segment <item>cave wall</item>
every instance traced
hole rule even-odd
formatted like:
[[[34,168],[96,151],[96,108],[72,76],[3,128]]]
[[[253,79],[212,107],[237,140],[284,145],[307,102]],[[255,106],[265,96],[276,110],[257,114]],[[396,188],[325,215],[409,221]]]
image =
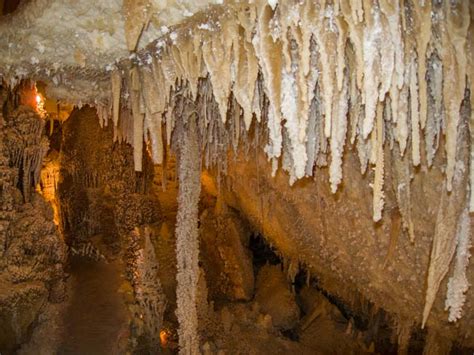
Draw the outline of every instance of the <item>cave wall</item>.
[[[111,126],[100,128],[95,108],[86,107],[73,111],[62,127],[62,142],[59,157],[60,174],[57,193],[59,202],[61,228],[66,240],[71,243],[79,242],[87,242],[90,237],[100,234],[112,244],[118,242],[137,226],[156,221],[160,218],[159,201],[150,193],[153,176],[153,166],[148,156],[144,154],[144,168],[142,173],[135,172],[133,168],[133,155],[131,147],[113,139],[113,130]]]
[[[439,223],[457,223],[454,217],[448,217],[442,212],[448,209],[454,214],[459,213],[465,204],[466,177],[461,182],[463,194],[452,193],[453,202],[448,206],[443,203],[443,159],[439,156],[431,169],[412,169],[403,160],[399,162],[395,152],[386,149],[384,155],[390,170],[386,175],[386,210],[379,224],[372,221],[372,191],[369,183],[373,178],[373,170],[361,176],[357,154],[351,146],[344,153],[343,168],[346,176],[342,187],[335,195],[331,192],[327,167],[319,170],[314,177],[301,180],[292,186],[288,186],[288,174],[279,169],[275,177],[271,177],[272,165],[261,152],[250,157],[241,152],[235,156],[230,154],[226,176],[220,178],[215,170],[206,170],[201,179],[205,191],[221,198],[250,222],[252,228],[259,231],[286,261],[288,276],[293,279],[300,268],[305,269],[320,282],[321,287],[347,304],[357,312],[367,312],[361,305],[367,301],[391,314],[394,329],[419,329],[422,317],[425,298],[425,288],[434,234]],[[473,347],[473,317],[474,293],[468,292],[463,316],[454,327],[448,320],[445,304],[447,277],[442,283],[428,322],[428,331],[437,334],[437,342],[449,344],[451,338],[463,345]],[[410,177],[411,200],[402,202],[410,204],[413,230],[403,224],[400,211],[403,206],[397,198],[397,193],[403,186],[403,177],[399,177],[406,168]],[[469,282],[474,282],[473,265],[468,268]],[[464,147],[464,152],[458,152],[466,164],[467,154]],[[414,241],[409,240],[411,231],[415,236]]]
[[[53,222],[53,212],[50,206],[34,189],[38,178],[37,174],[47,149],[47,140],[44,135],[42,119],[32,107],[15,104],[15,94],[0,87],[0,271],[0,352],[9,354],[27,342],[35,326],[50,303],[61,302],[65,296],[63,267],[66,259],[66,246]]]

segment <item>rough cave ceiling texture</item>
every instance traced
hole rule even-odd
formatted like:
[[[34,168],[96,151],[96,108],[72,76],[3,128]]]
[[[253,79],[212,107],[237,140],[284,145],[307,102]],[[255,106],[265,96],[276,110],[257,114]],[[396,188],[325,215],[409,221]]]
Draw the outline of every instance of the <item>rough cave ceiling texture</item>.
[[[27,77],[34,76],[58,84],[68,90],[90,90],[91,86],[97,89],[102,88],[100,80],[104,78],[104,72],[114,66],[115,61],[129,57],[129,49],[141,48],[146,44],[168,32],[170,26],[176,25],[212,4],[222,3],[222,0],[196,0],[172,1],[150,0],[107,0],[101,1],[79,0],[40,0],[23,2],[15,12],[0,19],[0,32],[3,38],[0,42],[1,62],[1,71],[15,77]],[[68,93],[56,93],[60,97]]]
[[[336,0],[330,1],[252,1],[248,2],[164,1],[65,1],[40,0],[28,3],[0,22],[0,74],[12,84],[22,78],[48,82],[50,94],[74,103],[91,103],[97,107],[101,124],[114,124],[117,137],[133,145],[135,152],[135,169],[141,171],[143,142],[149,140],[154,161],[160,164],[164,147],[170,143],[174,127],[183,127],[182,122],[197,113],[203,154],[207,162],[219,164],[230,148],[246,139],[249,127],[263,121],[265,140],[260,142],[275,171],[280,168],[288,173],[290,183],[317,173],[316,167],[328,167],[331,192],[337,192],[343,181],[343,152],[350,147],[358,157],[361,172],[371,179],[373,222],[381,221],[384,211],[384,182],[389,174],[395,174],[398,182],[396,197],[402,225],[413,242],[417,242],[412,213],[411,186],[413,177],[435,167],[443,172],[435,227],[428,248],[432,245],[430,261],[426,268],[427,280],[424,307],[412,320],[425,325],[440,287],[452,264],[446,303],[450,322],[460,318],[469,282],[466,277],[470,240],[468,217],[470,192],[468,180],[470,161],[468,148],[474,153],[468,132],[474,118],[471,109],[474,99],[474,66],[473,3],[467,0],[447,1]],[[473,344],[472,326],[459,333]],[[389,161],[388,150],[396,153]],[[164,124],[167,134],[160,134]]]

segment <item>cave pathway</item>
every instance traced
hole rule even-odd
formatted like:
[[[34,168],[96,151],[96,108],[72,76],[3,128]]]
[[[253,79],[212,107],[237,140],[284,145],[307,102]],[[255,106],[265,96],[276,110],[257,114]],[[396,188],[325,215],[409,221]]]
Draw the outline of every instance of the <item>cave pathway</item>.
[[[128,326],[127,310],[122,296],[118,291],[121,283],[120,268],[117,262],[106,263],[102,261],[96,262],[76,257],[72,259],[70,272],[71,276],[70,298],[68,307],[64,315],[64,332],[61,343],[58,349],[58,354],[85,354],[89,355],[120,354],[126,341]]]

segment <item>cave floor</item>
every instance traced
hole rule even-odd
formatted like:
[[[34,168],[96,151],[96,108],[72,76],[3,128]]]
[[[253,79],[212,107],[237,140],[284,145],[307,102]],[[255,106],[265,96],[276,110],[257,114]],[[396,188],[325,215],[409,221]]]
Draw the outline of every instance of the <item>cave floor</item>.
[[[121,270],[120,265],[117,261],[106,263],[102,261],[91,261],[84,258],[73,257],[71,261],[70,276],[70,301],[63,318],[64,330],[61,343],[58,349],[58,354],[112,354],[122,353],[127,344],[128,336],[128,312],[122,294],[118,292],[122,282]]]

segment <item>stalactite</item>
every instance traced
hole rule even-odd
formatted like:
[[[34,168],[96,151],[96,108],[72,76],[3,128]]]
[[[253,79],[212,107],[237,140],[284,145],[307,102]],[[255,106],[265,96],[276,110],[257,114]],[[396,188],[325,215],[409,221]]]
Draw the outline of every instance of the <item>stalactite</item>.
[[[380,103],[377,107],[376,118],[376,141],[374,149],[376,153],[375,170],[373,188],[373,219],[376,223],[378,221],[382,218],[382,214],[384,203],[384,194],[383,190],[384,178],[384,132],[383,107]]]
[[[467,131],[467,122],[462,122],[459,128],[458,137],[460,143],[457,147],[456,156],[456,164],[452,182],[452,190],[449,194],[447,188],[443,188],[440,199],[435,227],[428,274],[425,304],[423,312],[422,326],[424,328],[437,294],[441,282],[447,274],[450,264],[455,252],[457,242],[456,235],[457,225],[461,222],[460,218],[463,209],[466,204],[467,179],[466,169],[468,165],[468,159],[467,144],[468,140]],[[464,112],[467,110],[463,107]]]
[[[276,173],[275,165],[276,159],[280,157],[282,145],[281,116],[280,110],[281,104],[281,58],[281,41],[274,41],[269,32],[270,28],[270,23],[273,13],[270,7],[263,1],[258,10],[257,31],[253,41],[256,53],[259,60],[259,64],[262,71],[265,91],[266,96],[269,98],[270,106],[268,113],[268,124],[270,137],[268,146],[265,149],[268,156],[273,162],[273,173]]]
[[[130,70],[130,96],[133,119],[133,138],[134,160],[135,171],[142,171],[143,140],[144,114],[145,113],[142,92],[141,84],[137,67],[132,67]]]
[[[308,136],[306,146],[307,155],[308,155],[306,167],[305,172],[307,176],[312,176],[315,163],[318,155],[319,145],[319,140],[320,136],[317,129],[318,125],[321,121],[321,117],[319,92],[316,92],[315,96],[312,101],[310,107],[309,117],[308,124]],[[317,90],[315,87],[315,91]]]
[[[428,166],[432,165],[434,157],[438,148],[443,117],[442,96],[443,66],[436,52],[433,52],[430,58],[428,66],[428,99],[429,101],[427,118],[425,126],[425,139],[427,160]]]
[[[410,68],[410,85],[409,83],[410,91],[410,118],[411,118],[412,156],[413,166],[418,166],[420,163],[420,129],[419,127],[420,117],[418,97],[418,84],[416,68],[415,61],[412,57]]]
[[[450,322],[454,322],[462,317],[462,311],[466,298],[465,294],[469,287],[470,286],[466,275],[468,265],[471,255],[469,250],[471,246],[471,239],[470,220],[468,208],[465,208],[461,214],[457,229],[456,236],[457,242],[454,271],[453,270],[453,275],[449,280],[447,290],[447,297],[445,303],[445,309],[450,311],[448,319]]]
[[[160,162],[161,146],[169,143],[176,122],[169,108],[170,94],[178,85],[186,84],[195,100],[199,80],[208,76],[222,123],[230,116],[234,136],[240,132],[236,121],[241,119],[228,104],[233,96],[242,110],[245,126],[249,130],[253,114],[259,123],[263,113],[268,130],[268,139],[265,149],[275,174],[283,148],[287,152],[284,165],[290,176],[290,183],[304,176],[313,175],[313,165],[326,166],[329,146],[333,158],[331,184],[332,191],[340,183],[339,152],[344,151],[345,141],[343,131],[347,131],[349,123],[343,122],[334,103],[335,96],[344,109],[349,104],[350,142],[356,145],[363,173],[369,162],[375,163],[378,147],[374,125],[378,106],[390,105],[389,144],[396,140],[402,157],[410,142],[412,164],[421,165],[420,133],[424,133],[427,162],[431,166],[437,146],[445,114],[447,165],[446,174],[448,191],[451,187],[457,140],[455,133],[459,120],[459,109],[466,83],[467,65],[466,41],[469,19],[466,2],[454,3],[409,2],[381,0],[376,4],[369,0],[357,1],[340,0],[320,3],[306,2],[293,5],[281,3],[274,9],[264,0],[248,6],[232,5],[224,12],[215,12],[196,28],[178,28],[157,41],[155,53],[147,52],[136,57],[137,63],[145,63],[141,81],[120,90],[120,67],[112,72],[112,107],[120,105],[120,91],[124,92],[132,109],[134,132],[126,115],[120,125],[126,131],[121,133],[127,142],[133,134],[138,170],[141,142],[139,138],[144,114],[145,140],[150,140],[155,162]],[[160,144],[161,114],[164,118],[166,129],[166,143]],[[345,71],[349,72],[348,93],[343,94]],[[220,126],[205,118],[205,122],[222,134]],[[320,95],[317,110],[313,99],[318,91]],[[147,108],[144,112],[136,109],[143,101]],[[262,111],[264,100],[268,100],[268,111]],[[283,143],[283,128],[288,138]],[[230,141],[236,147],[239,139]],[[215,139],[206,149],[218,143]],[[114,124],[118,112],[114,109]],[[147,74],[150,64],[152,75]]]
[[[342,180],[342,165],[343,149],[345,144],[347,128],[348,97],[348,76],[346,75],[343,81],[342,91],[338,93],[338,97],[334,101],[334,110],[335,118],[333,121],[330,145],[331,152],[330,177],[331,189],[333,193],[335,193],[339,184]]]
[[[288,134],[288,147],[287,156],[292,162],[286,166],[290,174],[290,184],[304,176],[307,158],[304,136],[302,141],[300,134],[300,123],[301,117],[308,117],[301,115],[300,108],[303,93],[299,89],[296,77],[298,73],[300,63],[298,57],[296,41],[291,36],[290,30],[288,33],[289,38],[286,42],[286,46],[285,50],[288,51],[288,55],[284,58],[284,64],[282,68],[281,112],[285,122],[286,133]],[[306,129],[306,124],[303,122],[304,132]]]
[[[431,18],[432,14],[430,1],[419,2],[417,1],[413,1],[414,10],[413,13],[415,28],[415,35],[417,46],[418,70],[419,96],[419,116],[421,129],[424,129],[427,121],[427,86],[425,78],[426,72],[426,51],[431,38]]]
[[[444,11],[446,15],[444,25],[444,31],[442,36],[443,50],[441,55],[445,72],[443,72],[443,95],[446,113],[446,143],[447,165],[446,167],[447,187],[448,192],[452,190],[452,181],[454,176],[456,163],[456,151],[458,139],[458,127],[460,119],[460,108],[464,95],[466,80],[467,69],[466,38],[468,28],[470,20],[469,15],[469,2],[465,1],[461,1],[457,3],[447,2],[444,3]]]
[[[373,186],[373,221],[381,221],[384,204],[384,168],[391,166],[392,181],[403,226],[413,243],[415,239],[414,217],[411,210],[411,193],[412,165],[417,166],[433,164],[439,145],[441,134],[445,133],[446,175],[436,225],[429,269],[423,323],[425,323],[439,287],[455,251],[455,227],[463,182],[462,161],[464,157],[456,154],[462,144],[459,127],[462,123],[460,110],[466,87],[470,85],[471,99],[474,103],[474,67],[467,53],[472,53],[472,31],[468,1],[408,2],[383,0],[333,1],[271,4],[262,0],[248,4],[229,4],[228,11],[216,12],[197,28],[179,28],[157,40],[154,52],[138,54],[122,89],[120,72],[127,67],[120,65],[112,74],[111,96],[114,124],[119,126],[120,139],[133,143],[136,167],[140,170],[143,139],[151,141],[151,150],[155,163],[163,162],[163,149],[169,144],[182,119],[175,111],[184,112],[185,100],[196,103],[201,150],[207,167],[216,167],[219,175],[226,170],[228,150],[237,150],[255,118],[258,141],[266,143],[265,151],[271,162],[273,175],[280,165],[288,172],[290,184],[305,176],[315,176],[317,167],[329,165],[329,181],[333,192],[343,180],[342,165],[347,136],[359,156],[361,173],[365,173],[369,164],[375,167]],[[163,123],[166,129],[166,142],[161,142]],[[463,285],[451,288],[452,294],[459,293]],[[474,185],[474,162],[471,166],[471,185]],[[474,210],[474,197],[471,193],[471,210]],[[384,162],[384,156],[390,157],[391,164]],[[118,123],[118,107],[123,109]]]
[[[222,122],[226,122],[228,107],[228,101],[232,85],[232,75],[231,71],[232,58],[238,61],[238,50],[239,45],[238,38],[238,29],[234,21],[227,21],[223,20],[222,29],[224,33],[222,36],[213,36],[209,35],[203,39],[203,44],[202,48],[203,54],[203,58],[210,76],[213,88],[214,96],[219,106],[219,110]],[[233,50],[237,52],[233,54]]]
[[[409,134],[408,121],[408,95],[409,87],[406,83],[408,82],[408,71],[405,71],[404,78],[405,82],[399,92],[397,88],[393,89],[393,93],[397,93],[395,97],[392,97],[392,101],[394,105],[392,107],[392,113],[396,119],[396,125],[395,129],[396,135],[396,139],[399,145],[401,154],[403,157],[406,147]]]
[[[258,64],[254,49],[251,43],[244,39],[243,42],[239,47],[239,58],[237,68],[235,83],[233,91],[236,99],[242,108],[244,113],[244,120],[247,130],[250,128],[252,117],[254,110],[252,106],[255,99],[255,95],[258,72]]]
[[[404,229],[408,231],[408,235],[411,242],[414,242],[415,238],[414,224],[412,216],[412,207],[410,167],[410,162],[408,157],[399,158],[398,147],[394,147],[391,154],[391,168],[393,188],[396,192],[396,198],[403,224]]]
[[[121,74],[119,69],[115,69],[111,74],[111,83],[112,101],[113,119],[114,127],[117,127],[119,119],[120,111],[120,103],[122,83],[122,79]]]
[[[470,99],[471,116],[469,121],[470,137],[470,191],[469,212],[474,212],[474,37],[472,34],[474,30],[474,6],[471,4],[470,10],[471,16],[470,32],[471,34],[467,43],[468,49],[467,54],[468,52],[469,77]]]
[[[334,9],[330,8],[326,9],[322,8],[320,17],[315,28],[315,36],[318,43],[320,65],[321,81],[320,81],[324,115],[324,133],[326,138],[329,138],[331,133],[332,113],[332,100],[335,89],[334,84],[336,80],[335,76],[336,72],[336,62],[334,59],[338,56],[337,49],[338,36],[336,29]],[[324,5],[318,5],[322,7]]]
[[[142,84],[142,93],[146,109],[144,124],[144,138],[146,142],[148,139],[148,134],[151,141],[152,157],[155,164],[162,164],[163,160],[162,122],[161,118],[163,111],[163,105],[160,101],[160,95],[158,87],[150,67],[145,67],[140,70],[140,76]]]
[[[366,27],[364,28],[363,39],[364,71],[363,92],[365,107],[365,116],[362,128],[362,138],[367,138],[373,127],[376,113],[378,98],[377,88],[380,80],[379,75],[379,71],[381,67],[379,49],[382,30],[380,20],[380,11],[378,7],[373,7],[372,2],[368,0],[364,0],[363,2],[366,19]]]
[[[180,354],[199,354],[199,341],[197,331],[198,324],[197,311],[197,288],[199,276],[198,256],[199,252],[198,237],[198,207],[200,191],[200,156],[195,114],[186,110],[186,122],[180,123],[187,125],[179,128],[180,139],[178,165],[179,184],[177,222],[176,229],[177,277],[177,308],[176,312],[179,324],[179,332]]]

